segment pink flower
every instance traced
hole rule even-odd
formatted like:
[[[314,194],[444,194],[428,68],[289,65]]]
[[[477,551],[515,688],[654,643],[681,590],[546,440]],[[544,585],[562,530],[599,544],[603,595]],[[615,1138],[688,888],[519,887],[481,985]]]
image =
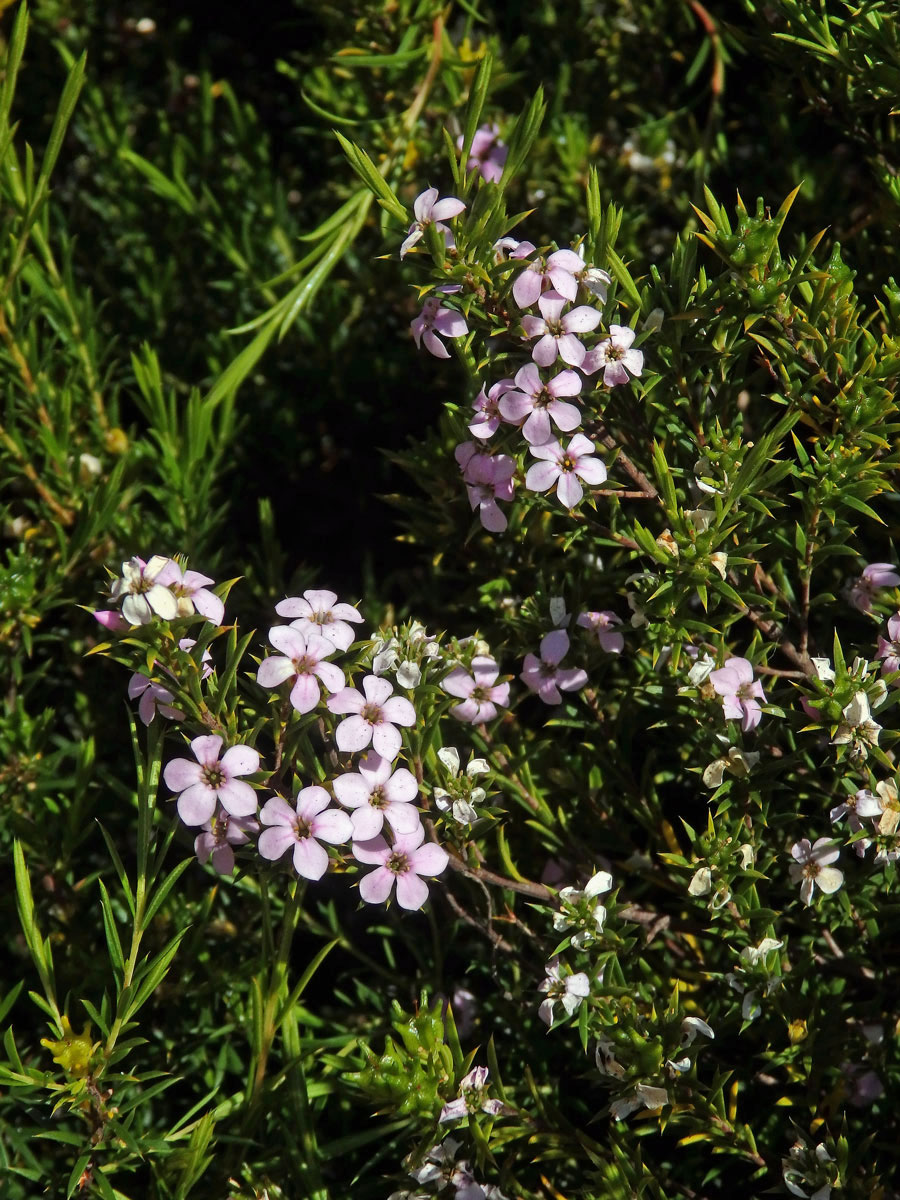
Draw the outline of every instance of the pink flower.
[[[532,352],[533,360],[542,367],[550,367],[560,357],[571,366],[580,367],[585,357],[586,349],[575,334],[592,331],[600,322],[601,314],[594,308],[587,306],[578,306],[563,316],[562,311],[567,301],[563,295],[556,291],[549,291],[540,296],[538,302],[542,317],[524,316],[522,323],[527,339],[540,338]]]
[[[583,495],[583,489],[576,476],[590,485],[599,485],[607,479],[606,467],[602,460],[593,458],[595,446],[587,437],[579,433],[574,436],[565,450],[557,440],[550,440],[541,445],[531,445],[531,454],[544,461],[533,464],[526,473],[525,486],[531,491],[545,491],[556,482],[558,499],[569,510],[579,503]]]
[[[132,623],[127,620],[118,610],[94,610],[93,615],[98,622],[108,631],[119,633],[126,632],[132,628]]]
[[[290,625],[305,634],[313,633],[331,642],[338,650],[346,651],[355,639],[355,632],[348,622],[362,623],[364,618],[353,605],[338,603],[336,594],[326,590],[306,590],[302,598],[289,597],[276,604],[277,615],[292,618]]]
[[[437,230],[443,233],[447,246],[453,246],[453,240],[451,232],[442,222],[460,214],[466,207],[465,203],[453,197],[438,199],[438,189],[430,188],[420,194],[414,202],[414,213],[416,220],[409,228],[407,236],[400,248],[400,259],[404,258],[410,249],[422,239],[426,226],[434,222]]]
[[[140,697],[138,709],[139,717],[145,725],[149,726],[158,712],[163,716],[173,720],[184,720],[185,713],[173,706],[174,695],[142,673],[134,673],[128,682],[128,695],[131,700]]]
[[[599,644],[603,650],[609,653],[621,653],[624,647],[624,638],[622,634],[614,631],[610,627],[622,624],[622,620],[612,611],[605,610],[597,612],[585,612],[580,614],[576,620],[577,625],[586,629]]]
[[[501,1101],[487,1097],[489,1071],[487,1067],[475,1067],[460,1080],[460,1092],[456,1099],[444,1105],[439,1116],[439,1123],[460,1119],[480,1110],[492,1115],[501,1115],[505,1107]],[[510,1109],[511,1114],[516,1110]]]
[[[312,710],[320,700],[321,693],[317,678],[321,679],[330,692],[336,692],[344,686],[345,680],[343,672],[336,665],[322,661],[335,652],[335,643],[315,633],[304,634],[291,626],[277,626],[269,630],[269,641],[284,654],[269,656],[262,661],[257,672],[257,682],[264,687],[276,687],[289,678],[294,681],[289,700],[297,712],[306,713]]]
[[[900,577],[892,563],[879,562],[867,565],[860,577],[852,587],[849,593],[849,602],[861,612],[871,612],[875,591],[883,587],[895,587],[900,585]]]
[[[609,387],[628,383],[629,373],[634,376],[641,376],[643,364],[643,351],[631,348],[636,333],[630,327],[612,324],[609,329],[610,337],[584,356],[581,368],[588,376],[605,367],[603,381]]]
[[[493,720],[497,715],[497,705],[505,707],[509,704],[509,683],[495,684],[499,674],[498,664],[488,656],[475,656],[471,665],[472,675],[468,675],[463,667],[454,668],[443,680],[441,686],[445,692],[461,699],[462,703],[450,708],[450,714],[463,722],[477,724]]]
[[[832,838],[819,838],[813,845],[806,837],[792,846],[791,853],[796,862],[790,866],[789,871],[792,882],[803,881],[801,885],[801,898],[806,906],[811,904],[816,885],[826,894],[830,894],[839,889],[843,881],[843,874],[840,870],[829,865],[839,859],[839,852]]]
[[[411,832],[420,825],[419,813],[414,805],[419,789],[415,778],[407,768],[400,768],[392,772],[392,764],[372,751],[358,763],[358,773],[347,773],[336,778],[333,785],[335,796],[341,804],[354,810],[351,814],[354,839],[364,841],[379,835],[386,817],[394,834]]]
[[[468,328],[464,318],[459,312],[443,307],[439,297],[431,297],[425,300],[421,314],[410,323],[417,348],[423,341],[430,353],[439,358],[448,359],[451,355],[438,335],[453,339],[461,337],[468,333]]]
[[[517,425],[523,421],[522,433],[530,444],[542,444],[551,438],[551,418],[559,429],[568,432],[578,427],[582,414],[577,406],[563,402],[561,396],[578,396],[583,383],[575,370],[563,370],[545,384],[536,366],[529,364],[517,371],[515,378],[516,390],[508,389],[499,402],[499,412],[504,419]]]
[[[396,880],[398,905],[408,910],[421,909],[428,897],[428,888],[420,876],[436,876],[444,871],[449,861],[448,853],[435,843],[422,844],[426,833],[421,825],[410,833],[398,834],[390,847],[382,836],[353,844],[353,854],[360,863],[377,865],[377,869],[364,876],[359,883],[360,896],[366,903],[381,903],[387,900]]]
[[[193,570],[184,571],[175,560],[169,559],[156,576],[156,583],[165,585],[171,590],[176,599],[178,616],[190,616],[196,611],[217,627],[222,624],[224,616],[224,602],[207,587],[215,581]]]
[[[525,269],[518,274],[512,288],[514,301],[521,309],[530,308],[538,301],[545,288],[549,288],[568,301],[574,300],[577,294],[578,282],[575,276],[583,267],[583,263],[577,254],[570,250],[560,250],[550,255],[545,262],[541,255],[531,261]],[[525,259],[535,251],[535,246],[526,240],[513,247],[510,259]]]
[[[468,462],[464,476],[471,508],[478,509],[482,527],[491,532],[503,532],[508,526],[507,518],[497,505],[497,500],[511,501],[514,496],[514,486],[512,480],[516,465],[513,459],[506,455],[490,456],[476,453]]]
[[[182,821],[189,826],[200,826],[213,817],[217,803],[232,817],[245,817],[255,813],[257,808],[256,795],[251,786],[237,778],[259,770],[260,757],[256,750],[242,744],[231,746],[219,760],[223,739],[217,735],[203,735],[192,739],[190,746],[196,760],[176,759],[167,764],[163,773],[166,785],[174,792],[178,793],[177,810]]]
[[[260,821],[269,827],[261,833],[258,842],[258,850],[262,857],[272,861],[278,860],[289,848],[293,848],[293,865],[298,875],[311,880],[319,880],[327,869],[329,860],[327,852],[318,839],[334,844],[346,842],[352,836],[352,822],[347,814],[335,808],[328,808],[331,798],[326,790],[318,785],[301,789],[296,798],[296,808],[292,809],[282,797],[273,797],[266,802],[259,814]]]
[[[753,668],[749,661],[741,657],[730,657],[723,667],[710,673],[709,680],[717,694],[723,697],[724,716],[728,719],[742,719],[742,730],[749,732],[758,725],[762,715],[758,700],[766,700],[761,683],[753,679]]]
[[[327,707],[334,714],[352,714],[338,725],[334,738],[339,750],[347,752],[361,751],[371,743],[376,753],[392,763],[401,750],[402,738],[396,725],[408,727],[415,724],[416,714],[411,703],[405,698],[392,696],[392,685],[385,679],[370,675],[363,679],[364,696],[349,686],[327,699]]]
[[[519,678],[547,704],[558,705],[563,701],[559,690],[568,691],[580,689],[587,683],[587,673],[581,668],[562,668],[558,665],[569,649],[569,636],[564,630],[557,629],[545,635],[540,644],[540,660],[533,654],[527,654]]]
[[[113,599],[123,598],[122,609],[123,618],[131,625],[149,624],[155,614],[166,620],[173,620],[178,614],[176,598],[168,587],[158,581],[158,577],[170,561],[167,557],[156,555],[147,562],[137,556],[122,565],[122,577],[115,580],[109,591]]]
[[[887,628],[889,640],[879,636],[876,658],[882,659],[882,674],[886,675],[900,671],[900,611],[888,619]],[[894,686],[898,686],[898,681],[895,681]]]
[[[478,169],[484,179],[489,182],[500,182],[508,153],[508,147],[499,140],[499,127],[495,124],[484,124],[476,132],[473,138],[466,167],[467,172]],[[462,149],[464,138],[461,134],[457,139],[457,149]]]
[[[235,860],[233,847],[247,844],[249,840],[248,834],[257,832],[259,828],[257,820],[251,817],[234,817],[219,808],[210,820],[204,823],[202,832],[194,839],[194,851],[201,865],[205,864],[211,857],[214,870],[221,875],[232,875],[235,864]]]
[[[477,415],[468,428],[473,436],[482,439],[486,439],[492,436],[500,426],[501,420],[498,407],[500,398],[514,386],[512,379],[504,379],[492,385],[488,392],[482,387],[473,403],[473,407]]]

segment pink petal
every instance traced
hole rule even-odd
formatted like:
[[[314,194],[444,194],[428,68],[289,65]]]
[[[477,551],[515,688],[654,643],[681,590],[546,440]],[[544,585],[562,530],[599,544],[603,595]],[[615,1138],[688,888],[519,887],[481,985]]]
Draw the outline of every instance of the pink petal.
[[[578,427],[581,421],[581,413],[578,407],[555,399],[547,407],[545,411],[550,415],[557,426],[565,432],[569,432]],[[549,437],[549,424],[548,426],[548,439]]]
[[[565,333],[558,338],[558,352],[560,357],[571,366],[581,366],[586,353],[584,346],[573,333]]]
[[[508,520],[494,499],[480,501],[479,516],[482,527],[490,532],[501,533],[505,531],[508,525]]]
[[[359,713],[364,706],[366,702],[362,695],[354,689],[348,687],[327,698],[326,705],[329,711],[335,714]]]
[[[580,394],[582,386],[580,377],[576,371],[566,369],[560,372],[549,381],[547,389],[551,396],[555,397],[568,396],[574,396]]]
[[[476,685],[475,680],[467,674],[463,667],[456,667],[443,679],[441,686],[444,691],[453,696],[464,699],[470,696]]]
[[[546,368],[552,366],[558,356],[557,339],[548,333],[543,336],[536,344],[532,352],[532,358],[539,365]]]
[[[557,665],[569,650],[569,639],[565,630],[552,630],[542,640],[540,646],[540,654],[542,662]]]
[[[479,717],[480,711],[483,706],[472,699],[467,699],[461,704],[455,706],[450,709],[450,714],[459,720],[468,723],[474,723]]]
[[[605,465],[601,460],[592,458],[583,458],[578,461],[574,472],[588,484],[594,486],[603,483],[607,478],[607,471]]]
[[[423,339],[424,343],[429,352],[436,357],[443,359],[450,359],[450,353],[441,341],[431,330],[424,332]]]
[[[410,803],[390,803],[384,811],[394,833],[400,835],[413,832],[420,824],[420,818],[417,809]],[[378,811],[371,808],[367,811]]]
[[[236,817],[244,817],[255,813],[257,809],[256,793],[249,785],[239,780],[229,780],[217,789],[216,793],[219,802],[228,813]]]
[[[191,749],[200,764],[207,766],[216,764],[223,741],[222,737],[218,735],[202,735],[191,740]]]
[[[334,794],[339,802],[349,808],[357,808],[367,804],[372,791],[360,774],[348,773],[335,778],[333,782]]]
[[[416,873],[424,875],[433,876],[441,874],[446,868],[449,862],[449,856],[446,850],[434,843],[428,843],[421,845],[409,858]]]
[[[428,899],[428,887],[422,879],[411,870],[397,877],[397,903],[406,910],[413,911],[420,909]]]
[[[580,501],[583,495],[583,490],[574,473],[569,472],[561,474],[557,490],[557,495],[562,504],[568,509],[574,508]]]
[[[419,788],[415,777],[407,768],[399,768],[383,786],[384,796],[391,803],[405,804],[414,801],[418,794]]]
[[[260,835],[257,844],[257,848],[260,855],[267,860],[274,861],[278,860],[296,841],[294,829],[279,825],[274,827],[265,829]]]
[[[371,751],[360,760],[358,766],[359,772],[371,790],[386,783],[391,775],[392,767],[391,763],[381,758],[377,753]]]
[[[273,825],[290,827],[293,831],[296,823],[296,812],[282,797],[272,797],[264,805],[259,814],[260,822],[265,825]]]
[[[357,861],[364,864],[383,864],[386,858],[390,853],[390,849],[383,837],[379,837],[363,842],[354,842],[352,846],[352,852]]]
[[[365,748],[372,739],[372,726],[360,716],[354,715],[347,718],[338,725],[335,735],[335,739],[339,750],[346,752],[357,752]]]
[[[268,637],[271,644],[289,658],[298,658],[304,655],[307,649],[307,638],[295,628],[290,626],[275,626],[269,630]]]
[[[240,776],[250,774],[258,770],[260,763],[260,756],[256,750],[243,744],[238,744],[228,749],[222,758],[221,765],[228,776]]]
[[[276,604],[275,610],[278,615],[291,618],[306,617],[308,618],[312,610],[309,602],[305,599],[294,597],[288,597]]]
[[[327,870],[329,858],[327,852],[312,836],[298,840],[295,844],[293,852],[293,865],[298,875],[311,880],[319,880]]]
[[[216,626],[221,625],[224,617],[224,601],[206,588],[196,591],[191,598],[197,611]]]
[[[353,835],[353,824],[349,815],[342,811],[331,807],[320,813],[313,823],[313,829],[315,836],[333,844],[348,842]]]
[[[542,277],[539,272],[527,267],[517,275],[512,288],[513,297],[517,305],[522,309],[531,308],[539,298],[542,290]]]
[[[367,703],[382,706],[392,694],[393,690],[392,686],[387,680],[370,674],[363,679],[363,688]]]
[[[566,302],[564,297],[553,291],[548,291],[541,296],[539,302],[539,308],[541,313],[548,325],[558,323]]]
[[[335,693],[344,687],[345,679],[343,671],[334,664],[326,662],[318,662],[314,672],[331,692]],[[334,643],[328,639],[333,653]],[[351,642],[354,640],[351,632]],[[332,625],[329,629],[336,629]]]
[[[318,703],[321,695],[319,685],[315,677],[311,675],[304,674],[298,676],[290,694],[290,703],[295,710],[300,713],[310,712]]]
[[[393,762],[400,752],[402,745],[402,738],[400,732],[393,724],[383,724],[375,727],[372,737],[372,745],[377,753]]]
[[[330,804],[331,798],[328,792],[318,784],[301,789],[296,798],[296,812],[299,819],[307,823],[311,822]]]
[[[603,381],[608,387],[619,386],[627,383],[629,378],[628,373],[620,361],[609,362],[604,371]]]
[[[402,697],[393,697],[381,705],[381,710],[386,721],[403,726],[413,726],[416,721],[416,713],[411,702]]]
[[[477,686],[488,687],[494,683],[498,676],[499,670],[497,663],[491,658],[487,656],[475,656],[472,661],[472,670]]]
[[[532,465],[526,474],[525,485],[527,489],[544,492],[560,477],[560,471],[556,462],[539,462]],[[533,447],[533,452],[542,447]]]
[[[527,340],[547,333],[547,323],[541,318],[528,315],[522,318],[522,324]]]
[[[180,819],[188,826],[201,826],[212,817],[216,808],[216,795],[214,791],[202,783],[195,783],[186,790],[182,792],[177,801],[177,809]]]
[[[522,427],[523,436],[530,444],[541,444],[547,441],[551,435],[550,419],[547,409],[534,409]],[[576,409],[576,426],[579,422],[581,416]]]
[[[385,902],[389,897],[395,877],[394,873],[383,866],[363,877],[359,884],[359,893],[364,902],[376,904]]]
[[[583,669],[577,668],[565,668],[557,671],[555,681],[557,686],[562,690],[567,691],[576,690],[584,687],[588,679],[587,673]]]
[[[417,196],[414,202],[414,214],[417,222],[424,223],[431,219],[431,215],[433,207],[437,201],[439,194],[438,189],[434,188],[428,188]]]
[[[452,197],[448,197],[438,201],[432,208],[431,213],[431,219],[434,221],[441,221],[446,220],[458,215],[465,210],[466,206],[461,200]]]
[[[581,333],[593,331],[601,320],[601,313],[596,309],[589,306],[579,306],[567,313],[563,319],[562,324],[567,333]]]
[[[261,663],[257,672],[257,681],[261,686],[269,688],[276,687],[296,673],[291,659],[278,655],[266,657]]]
[[[384,811],[370,806],[367,803],[364,807],[355,809],[351,815],[353,841],[371,840],[382,832],[384,817]]]
[[[184,759],[176,759],[167,764],[163,773],[165,784],[174,792],[181,792],[192,785],[201,781],[202,777],[202,768],[199,763]]]
[[[512,391],[504,395],[498,406],[500,413],[506,421],[516,424],[525,419],[534,409],[534,398],[517,391]]]
[[[620,347],[626,349],[631,346],[635,338],[635,334],[634,330],[627,326],[613,324],[609,326],[610,338]]]

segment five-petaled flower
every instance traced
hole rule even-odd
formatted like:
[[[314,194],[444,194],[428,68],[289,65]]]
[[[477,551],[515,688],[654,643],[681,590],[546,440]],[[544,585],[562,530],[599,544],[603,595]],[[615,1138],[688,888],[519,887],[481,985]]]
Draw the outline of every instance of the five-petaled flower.
[[[540,646],[540,658],[531,653],[526,656],[520,678],[530,690],[536,693],[544,703],[556,705],[563,701],[559,690],[568,691],[580,689],[586,684],[588,676],[582,668],[563,668],[558,665],[569,649],[569,636],[564,630],[556,629],[544,636]]]
[[[442,222],[460,214],[466,207],[465,203],[454,197],[438,198],[439,194],[437,188],[430,188],[419,194],[414,202],[414,213],[416,220],[409,228],[408,233],[400,248],[400,259],[404,258],[408,251],[421,240],[428,225],[434,223],[436,229],[444,234],[445,241],[448,246],[453,245],[452,233]]]
[[[289,597],[277,603],[275,611],[281,616],[291,618],[291,626],[304,634],[313,633],[328,640],[340,651],[346,651],[357,636],[350,623],[363,623],[364,617],[350,604],[338,603],[336,594],[327,590],[306,590],[301,597]]]
[[[811,845],[809,839],[803,838],[792,846],[791,855],[796,861],[788,868],[792,882],[801,881],[801,898],[806,905],[811,905],[815,887],[818,886],[823,893],[830,894],[839,889],[843,881],[843,873],[837,868],[831,866],[839,857],[839,851],[833,839],[824,836]]]
[[[532,307],[540,298],[545,288],[549,288],[556,294],[570,301],[576,299],[578,283],[574,273],[582,271],[583,263],[577,254],[569,249],[553,252],[545,261],[541,255],[530,260],[526,268],[517,275],[512,290],[515,303],[523,309]],[[522,241],[511,246],[510,259],[528,259],[536,249],[532,242]],[[502,239],[503,243],[513,239]]]
[[[444,871],[449,861],[448,853],[434,842],[423,845],[425,830],[420,825],[410,833],[397,834],[391,846],[380,836],[364,841],[353,843],[353,853],[358,862],[369,865],[377,865],[377,869],[367,874],[360,880],[359,889],[361,898],[368,903],[381,903],[387,900],[396,881],[398,905],[407,910],[416,910],[422,907],[428,898],[428,886],[420,876],[437,876]]]
[[[539,1006],[539,1016],[548,1026],[553,1024],[555,1003],[561,1003],[567,1016],[571,1016],[590,993],[590,980],[584,972],[572,973],[564,973],[559,956],[555,956],[546,965],[546,979],[538,986],[541,992],[547,993],[547,997]]]
[[[587,630],[589,634],[600,646],[606,653],[621,653],[624,647],[624,638],[622,634],[614,630],[614,626],[622,624],[622,620],[614,612],[607,610],[592,612],[584,612],[579,615],[576,621],[577,625]]]
[[[710,673],[709,680],[717,694],[723,698],[724,715],[728,719],[741,719],[743,731],[748,732],[758,725],[762,715],[758,700],[766,700],[761,683],[753,679],[753,667],[747,659],[740,657],[730,657],[725,663],[723,667]]]
[[[532,352],[533,359],[539,366],[550,367],[558,357],[571,366],[580,367],[585,359],[586,349],[576,335],[592,331],[600,323],[601,315],[599,311],[589,306],[579,306],[564,315],[563,310],[567,302],[566,298],[556,291],[549,291],[540,296],[538,303],[542,316],[538,318],[530,315],[523,317],[522,324],[527,339],[539,338]]]
[[[486,439],[492,436],[501,425],[501,417],[499,411],[499,401],[505,393],[514,387],[513,379],[505,378],[492,385],[486,393],[483,385],[472,405],[477,414],[468,428],[473,436],[482,439]]]
[[[288,679],[294,680],[289,698],[292,705],[300,714],[310,712],[320,700],[319,678],[331,693],[337,692],[345,685],[344,673],[335,665],[324,660],[336,651],[334,642],[311,632],[304,633],[290,626],[276,626],[269,630],[269,641],[283,654],[266,657],[261,663],[257,673],[257,681],[262,687],[275,688]]]
[[[585,355],[580,367],[588,376],[604,368],[603,382],[609,387],[620,385],[628,382],[629,374],[640,377],[643,366],[643,352],[631,347],[636,334],[630,327],[611,324],[609,338],[602,342],[594,349]]]
[[[315,785],[301,789],[296,798],[296,805],[293,809],[283,798],[276,796],[268,800],[259,813],[260,822],[268,827],[260,835],[258,842],[259,853],[268,860],[276,861],[291,847],[293,852],[293,865],[298,875],[311,880],[319,880],[327,870],[329,858],[327,850],[321,845],[320,841],[338,844],[348,841],[352,835],[351,818],[341,810],[329,807],[331,797],[323,787]]]
[[[849,590],[849,602],[860,611],[866,613],[871,612],[875,592],[880,588],[889,587],[897,587],[900,583],[900,575],[893,564],[885,562],[876,562],[866,566],[860,576]]]
[[[386,679],[370,675],[363,679],[363,694],[348,686],[327,699],[327,707],[334,714],[351,714],[337,726],[335,738],[338,749],[347,752],[356,752],[362,750],[371,743],[376,753],[393,763],[401,749],[402,737],[396,725],[408,727],[415,724],[416,716],[413,706],[406,698],[392,696],[393,688]]]
[[[593,457],[595,449],[594,444],[584,434],[578,433],[573,437],[565,449],[557,440],[549,440],[543,444],[530,446],[531,453],[541,461],[530,466],[526,475],[525,484],[528,489],[534,491],[545,491],[555,483],[557,497],[566,508],[571,509],[582,500],[583,490],[579,478],[593,487],[602,483],[608,478],[606,468],[602,460]]]
[[[507,455],[474,454],[469,460],[463,473],[471,509],[477,510],[482,527],[490,532],[500,533],[506,530],[508,523],[507,517],[499,507],[497,500],[510,501],[514,498],[513,476],[516,468],[515,460]]]
[[[439,1116],[439,1123],[461,1119],[480,1110],[490,1115],[499,1115],[503,1113],[505,1106],[500,1100],[487,1098],[489,1069],[482,1066],[474,1068],[460,1080],[460,1092],[456,1099],[444,1105]]]
[[[492,720],[497,716],[497,704],[505,708],[509,702],[509,682],[496,683],[499,673],[498,664],[489,656],[475,656],[471,664],[471,675],[462,667],[457,667],[450,671],[441,684],[444,691],[463,701],[450,709],[451,715],[466,723],[479,724]]]
[[[499,414],[511,424],[522,424],[522,433],[530,444],[544,444],[551,436],[551,419],[559,429],[569,433],[580,425],[581,413],[577,406],[563,401],[560,397],[571,397],[580,394],[582,383],[577,371],[565,369],[544,383],[535,364],[528,364],[519,370],[515,377],[515,388],[507,389],[499,401]]]
[[[203,824],[201,833],[194,840],[194,851],[201,866],[211,859],[214,870],[221,875],[232,875],[235,864],[234,847],[245,845],[249,842],[249,834],[257,832],[259,828],[258,821],[253,817],[234,817],[219,807],[213,816]]]
[[[439,297],[429,297],[424,303],[422,312],[410,323],[417,348],[423,342],[431,354],[439,358],[448,359],[450,355],[440,336],[452,339],[461,337],[468,333],[468,327],[462,314],[455,310],[444,307]]]
[[[140,718],[145,725],[150,725],[158,712],[163,716],[173,720],[183,720],[186,715],[172,704],[174,697],[172,693],[142,673],[135,673],[130,678],[127,690],[130,699],[140,698],[138,709]]]
[[[213,817],[217,803],[232,817],[245,817],[255,813],[257,808],[256,795],[252,787],[238,777],[254,773],[259,769],[259,754],[255,749],[243,744],[233,745],[219,758],[224,739],[220,735],[200,735],[191,741],[190,746],[196,760],[176,759],[167,763],[163,774],[166,785],[178,795],[177,808],[181,820],[188,826],[201,826]]]
[[[483,178],[489,182],[500,182],[508,153],[508,147],[499,140],[499,127],[495,124],[485,124],[478,128],[473,137],[466,166],[467,171],[478,170]],[[464,138],[461,134],[457,139],[457,148],[462,149]]]
[[[122,564],[122,577],[115,580],[109,591],[113,599],[122,599],[122,616],[132,625],[148,624],[156,614],[165,620],[173,620],[178,614],[178,606],[176,598],[172,591],[157,579],[170,561],[166,556],[154,555],[148,562],[136,556]]]
[[[334,778],[333,787],[335,796],[342,805],[353,810],[350,815],[353,828],[353,839],[361,841],[368,840],[381,833],[386,818],[394,834],[410,833],[420,825],[419,815],[414,803],[418,795],[418,785],[412,773],[406,768],[392,769],[392,763],[372,751],[359,761],[357,773],[347,773]]]

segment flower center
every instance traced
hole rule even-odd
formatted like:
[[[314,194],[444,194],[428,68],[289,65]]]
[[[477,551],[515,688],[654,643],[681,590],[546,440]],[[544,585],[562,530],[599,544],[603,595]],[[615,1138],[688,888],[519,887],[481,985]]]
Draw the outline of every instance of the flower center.
[[[534,409],[546,409],[552,401],[552,397],[544,385],[539,392],[534,395]]]
[[[206,766],[202,769],[202,781],[211,789],[216,790],[222,786],[226,781],[226,776],[220,765],[217,763],[212,765]]]
[[[362,719],[373,725],[380,724],[383,719],[381,707],[373,703],[369,703],[364,705],[360,712]]]
[[[316,666],[318,665],[316,660],[308,655],[304,654],[292,660],[292,663],[298,675],[303,675],[314,674]]]
[[[620,360],[624,354],[624,350],[614,343],[610,343],[605,349],[605,357],[608,362],[612,362]]]
[[[295,826],[296,836],[298,840],[302,840],[311,836],[311,827],[310,823],[298,817],[296,820]]]
[[[563,472],[571,472],[575,471],[577,464],[576,460],[570,455],[567,452],[559,461],[559,469]]]
[[[484,703],[489,700],[488,689],[482,685],[478,685],[473,688],[469,697],[479,703]]]
[[[803,870],[804,877],[808,879],[815,879],[820,872],[821,869],[818,863],[812,861],[805,864]]]
[[[540,665],[540,673],[542,677],[547,678],[555,677],[556,671],[556,666],[555,664],[542,661]]]
[[[369,804],[373,807],[379,809],[386,807],[389,802],[386,797],[382,786],[378,786],[370,793],[369,800]]]
[[[324,625],[332,623],[334,618],[330,610],[322,611],[314,611],[311,614],[310,621],[315,624]]]
[[[387,869],[398,875],[407,873],[410,869],[410,864],[407,854],[400,852],[394,852],[386,862]]]

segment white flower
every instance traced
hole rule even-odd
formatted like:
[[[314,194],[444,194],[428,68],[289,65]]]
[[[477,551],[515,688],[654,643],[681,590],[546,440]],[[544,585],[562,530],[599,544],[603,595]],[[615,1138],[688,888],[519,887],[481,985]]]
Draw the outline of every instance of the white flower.
[[[813,657],[811,660],[816,671],[818,678],[823,682],[833,682],[835,679],[835,674],[828,658],[821,658]]]
[[[605,906],[598,902],[591,907],[589,917],[583,912],[577,911],[583,899],[590,901],[611,889],[613,882],[612,877],[608,872],[600,871],[594,874],[582,890],[572,887],[565,887],[558,893],[563,908],[553,915],[553,929],[561,933],[579,922],[583,927],[586,919],[592,920],[596,926],[596,931],[589,928],[582,928],[572,937],[572,944],[580,949],[590,945],[594,938],[594,933],[602,930],[607,913]]]
[[[169,588],[156,582],[157,577],[171,560],[167,556],[155,555],[146,563],[136,556],[122,565],[122,578],[116,580],[111,587],[111,596],[116,599],[123,596],[122,615],[133,625],[148,624],[153,618],[154,613],[165,620],[173,620],[178,614],[176,597]]]
[[[712,874],[709,867],[703,866],[696,870],[688,886],[688,891],[691,896],[703,896],[708,894],[712,888]]]
[[[715,665],[715,660],[705,652],[696,661],[688,673],[688,680],[692,686],[698,687],[704,683],[708,678]]]
[[[620,1121],[642,1106],[651,1109],[656,1109],[670,1103],[668,1094],[665,1089],[639,1083],[632,1094],[614,1101],[610,1107],[611,1114],[615,1120]]]
[[[566,605],[564,597],[559,596],[550,598],[549,605],[550,616],[554,627],[563,627],[569,623],[570,617],[566,610]]]
[[[409,689],[413,689],[421,683],[422,673],[418,665],[412,661],[406,661],[399,664],[397,669],[396,676],[397,683],[402,687]]]
[[[376,639],[373,646],[375,652],[372,661],[372,672],[377,676],[384,675],[395,667],[399,659],[398,650],[399,644],[395,636],[388,639]]]
[[[483,801],[486,797],[486,792],[481,786],[473,786],[473,781],[478,775],[490,773],[490,767],[486,760],[479,758],[472,758],[467,765],[464,776],[460,777],[460,760],[459,753],[454,747],[443,747],[437,751],[437,756],[450,775],[450,783],[451,791],[435,786],[432,790],[432,795],[438,809],[443,812],[451,811],[454,819],[461,824],[473,824],[477,819],[477,812],[473,806]]]
[[[843,874],[839,869],[828,865],[838,860],[839,852],[832,838],[822,837],[812,844],[805,837],[791,847],[791,853],[796,862],[788,868],[793,882],[801,881],[801,898],[806,905],[811,905],[816,885],[826,894],[831,894],[841,887],[843,880]]]
[[[715,1036],[714,1032],[707,1022],[699,1018],[693,1017],[685,1017],[682,1022],[682,1026],[683,1034],[681,1043],[683,1047],[690,1047],[698,1035],[702,1035],[712,1040]]]
[[[587,975],[583,972],[563,974],[561,961],[556,955],[546,965],[546,978],[539,986],[540,991],[547,993],[547,998],[539,1006],[539,1016],[549,1026],[553,1024],[553,1007],[556,1002],[561,1003],[567,1016],[571,1016],[590,993],[590,982]]]
[[[766,937],[761,941],[757,947],[747,947],[742,950],[740,956],[749,966],[754,967],[772,951],[781,948],[784,942]]]
[[[878,745],[878,736],[882,727],[872,720],[869,701],[865,692],[857,691],[850,703],[843,710],[843,719],[832,741],[834,745],[851,744],[850,756],[863,759],[867,757],[866,745]]]

